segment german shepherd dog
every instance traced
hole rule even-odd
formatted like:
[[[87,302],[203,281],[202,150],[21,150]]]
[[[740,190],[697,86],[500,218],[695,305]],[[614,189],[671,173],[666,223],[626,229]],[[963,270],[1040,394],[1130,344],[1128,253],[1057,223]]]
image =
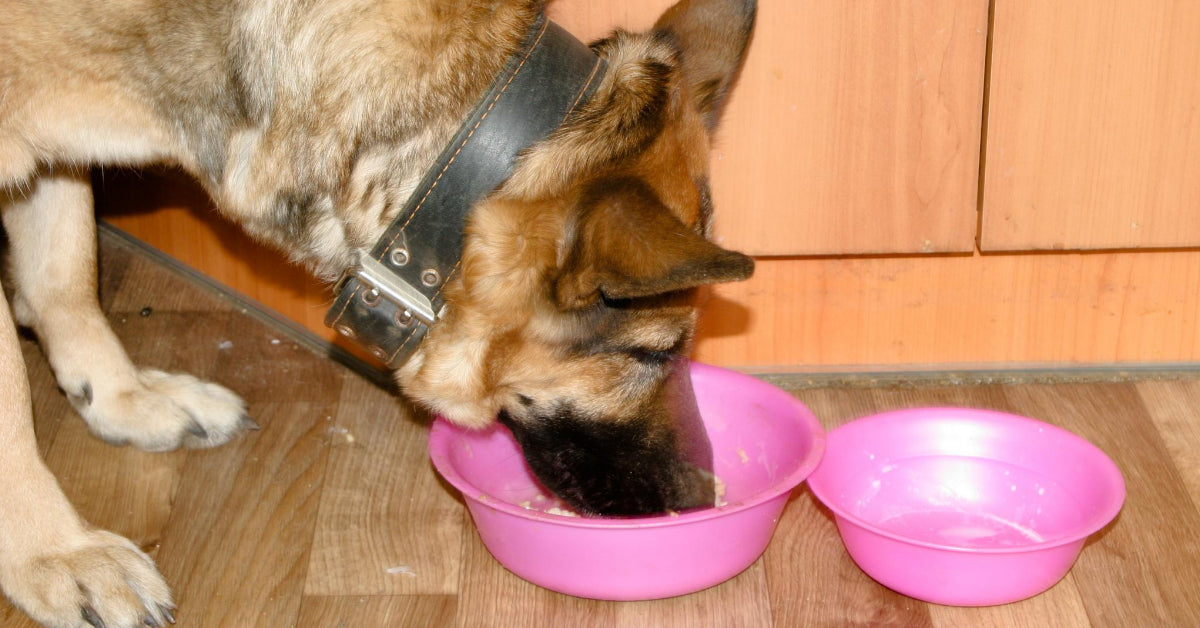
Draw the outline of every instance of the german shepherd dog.
[[[173,621],[171,592],[151,560],[124,537],[91,527],[77,515],[39,456],[32,425],[29,389],[13,322],[35,331],[61,388],[97,438],[154,451],[219,445],[255,426],[239,397],[220,385],[132,365],[97,304],[95,224],[89,166],[174,163],[200,180],[224,215],[324,278],[334,279],[373,245],[541,16],[546,0],[13,0],[0,10],[0,206],[9,249],[5,314],[0,319],[0,585],[9,599],[36,620],[49,626],[156,626]],[[705,449],[685,366],[695,324],[699,287],[747,278],[753,261],[708,241],[712,206],[706,176],[710,138],[754,25],[755,0],[681,0],[646,33],[618,31],[590,47],[607,66],[594,91],[551,134],[521,152],[508,179],[472,206],[464,226],[461,263],[445,287],[444,313],[395,376],[406,396],[463,426],[484,426],[499,419],[513,431],[538,477],[580,511],[596,514],[640,514],[712,504],[712,478],[691,455]]]

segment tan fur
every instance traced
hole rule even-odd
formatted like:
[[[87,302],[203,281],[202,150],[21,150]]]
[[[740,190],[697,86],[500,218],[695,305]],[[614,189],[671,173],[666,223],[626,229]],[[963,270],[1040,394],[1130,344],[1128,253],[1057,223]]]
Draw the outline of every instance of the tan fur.
[[[87,167],[171,162],[197,177],[225,215],[323,277],[334,278],[379,236],[542,9],[543,0],[15,0],[0,10],[0,209],[10,245],[11,316],[0,320],[0,587],[22,610],[49,626],[132,626],[165,621],[172,606],[170,592],[148,557],[119,536],[91,529],[76,515],[38,455],[13,320],[34,329],[67,396],[97,437],[152,450],[220,445],[253,425],[235,393],[188,376],[139,368],[131,363],[98,308],[95,291],[95,232]],[[635,428],[628,436],[654,460],[643,488],[689,504],[711,503],[711,485],[677,458],[675,425],[664,392],[691,340],[697,313],[691,294],[698,285],[747,277],[750,259],[708,243],[707,155],[712,128],[753,22],[754,0],[684,0],[648,34],[619,32],[594,46],[610,67],[598,90],[552,136],[521,154],[514,175],[471,213],[460,274],[446,287],[447,314],[396,377],[408,396],[464,425],[483,426],[501,415],[524,431],[550,415]]]
[[[546,300],[545,283],[565,261],[568,232],[581,191],[580,185],[598,176],[635,175],[644,178],[683,224],[697,225],[699,204],[694,181],[706,176],[708,143],[699,114],[688,104],[687,88],[677,83],[653,84],[645,77],[648,60],[675,67],[675,52],[652,37],[619,32],[613,38],[609,75],[595,97],[574,120],[522,159],[514,175],[490,200],[477,207],[470,220],[461,282],[450,288],[447,298],[458,306],[423,348],[421,357],[401,370],[401,381],[416,398],[465,425],[485,426],[514,391],[528,389],[575,391],[591,382],[604,381],[605,358],[578,361],[565,373],[553,350],[590,331],[573,329],[568,317]],[[663,116],[666,125],[647,147],[635,141],[638,134],[617,134],[614,129],[631,126],[659,89],[670,98]],[[674,320],[676,335],[690,334],[695,312],[689,311],[687,316]],[[637,399],[617,398],[607,403],[637,403]],[[590,397],[576,392],[562,392],[577,399]]]

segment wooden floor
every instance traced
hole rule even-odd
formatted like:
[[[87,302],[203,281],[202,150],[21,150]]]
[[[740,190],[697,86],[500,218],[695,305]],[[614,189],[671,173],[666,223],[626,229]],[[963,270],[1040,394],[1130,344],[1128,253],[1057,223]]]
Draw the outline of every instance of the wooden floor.
[[[1003,409],[1042,418],[1085,436],[1113,456],[1129,485],[1126,505],[1118,520],[1090,543],[1067,578],[1042,596],[1002,607],[967,609],[928,605],[891,592],[860,573],[842,549],[831,519],[804,488],[796,492],[765,555],[737,578],[698,594],[663,601],[605,604],[544,591],[509,574],[484,550],[459,499],[430,467],[425,450],[427,425],[395,397],[347,369],[310,352],[285,335],[106,235],[102,240],[102,296],[114,327],[138,363],[208,377],[242,393],[263,429],[216,450],[152,454],[108,446],[91,437],[57,389],[36,343],[22,341],[33,381],[36,426],[42,452],[80,512],[91,522],[129,536],[153,555],[176,594],[179,626],[568,626],[572,628],[634,626],[1200,626],[1200,379],[1087,384],[817,388],[796,391],[829,428],[872,411],[927,404],[950,404]],[[26,626],[31,622],[0,600],[0,626]]]

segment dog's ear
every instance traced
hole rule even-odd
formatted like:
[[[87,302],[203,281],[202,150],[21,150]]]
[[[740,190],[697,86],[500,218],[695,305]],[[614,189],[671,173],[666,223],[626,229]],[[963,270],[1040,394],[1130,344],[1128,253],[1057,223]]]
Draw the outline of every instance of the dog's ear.
[[[755,22],[756,0],[682,0],[666,10],[656,23],[655,29],[669,33],[680,47],[682,70],[697,108],[701,112],[710,131],[716,128],[722,105],[742,61]]]
[[[567,310],[583,308],[601,298],[628,299],[665,294],[709,284],[742,280],[751,276],[755,264],[749,256],[715,245],[677,218],[644,183],[635,179],[610,179],[593,184],[580,203],[567,237],[565,257],[554,286],[554,296],[558,307]]]

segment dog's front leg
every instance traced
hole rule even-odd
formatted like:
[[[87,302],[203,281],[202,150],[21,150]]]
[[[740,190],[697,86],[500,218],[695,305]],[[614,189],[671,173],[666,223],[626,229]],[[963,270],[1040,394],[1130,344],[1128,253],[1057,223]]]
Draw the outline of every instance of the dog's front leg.
[[[96,241],[92,194],[87,171],[69,171],[38,175],[26,196],[18,198],[4,210],[3,219],[11,244],[11,267],[16,284],[13,309],[18,321],[35,329],[60,386],[96,436],[113,444],[129,444],[154,452],[180,447],[209,447],[224,443],[243,430],[258,427],[245,414],[244,402],[228,389],[190,376],[134,367],[99,307],[96,288]]]
[[[106,626],[113,628],[164,624],[172,619],[173,604],[168,587],[150,559],[127,539],[106,531],[89,528],[76,513],[38,453],[32,421],[30,396],[26,372],[7,302],[0,291],[0,587],[11,600],[34,619],[48,626]]]

